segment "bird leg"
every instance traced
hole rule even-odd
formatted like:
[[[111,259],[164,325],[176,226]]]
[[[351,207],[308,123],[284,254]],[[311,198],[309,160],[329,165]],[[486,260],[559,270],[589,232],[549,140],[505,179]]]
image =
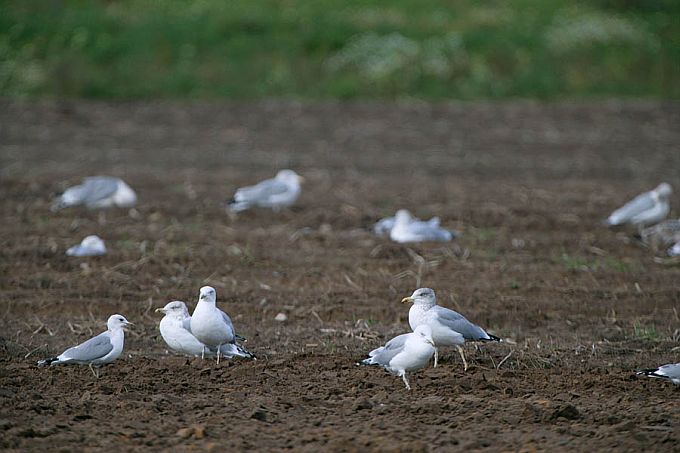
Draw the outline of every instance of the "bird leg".
[[[466,361],[463,348],[459,345],[456,346],[463,362],[464,366],[464,371],[467,371],[468,367],[467,361]]]
[[[438,361],[438,350],[435,346],[434,351],[434,367],[437,367]]]
[[[411,388],[408,380],[406,376],[406,375],[405,371],[402,375],[403,382],[405,383],[407,390],[411,390]]]
[[[218,366],[220,362],[220,355],[221,357],[220,351],[221,345],[218,345],[217,350],[217,362]]]
[[[205,350],[206,346],[204,344],[202,348],[202,352],[201,357],[203,361],[205,354]]]
[[[93,364],[91,363],[90,362],[89,367],[96,379],[100,378],[99,377],[99,373],[93,368]]]

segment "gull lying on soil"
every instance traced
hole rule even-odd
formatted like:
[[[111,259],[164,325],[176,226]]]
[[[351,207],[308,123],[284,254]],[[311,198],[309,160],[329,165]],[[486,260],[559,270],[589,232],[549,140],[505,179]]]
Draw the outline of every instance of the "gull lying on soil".
[[[107,254],[107,250],[103,240],[95,235],[91,235],[84,238],[80,244],[71,247],[66,251],[66,255],[79,257],[88,256],[98,256]]]
[[[475,341],[503,341],[499,337],[489,334],[482,328],[468,320],[462,315],[454,311],[436,304],[435,292],[429,288],[421,288],[414,291],[412,295],[402,299],[402,303],[413,302],[409,312],[409,325],[413,330],[422,325],[428,325],[432,331],[432,336],[436,348],[440,346],[456,346],[464,364],[464,370],[468,368],[462,347],[466,340]],[[437,348],[435,351],[435,368],[437,365],[438,357]]]
[[[667,379],[671,381],[673,384],[680,385],[680,362],[675,364],[668,364],[658,367],[659,368],[641,370],[636,373],[639,375],[644,375],[650,377]]]
[[[39,367],[50,365],[66,364],[73,363],[89,365],[90,369],[97,378],[100,377],[93,367],[113,362],[120,356],[123,350],[124,342],[124,327],[132,324],[125,319],[122,315],[114,314],[108,318],[107,324],[108,330],[78,345],[68,349],[58,356],[42,360],[37,363]]]
[[[191,318],[189,326],[192,334],[202,343],[205,345],[201,355],[203,359],[208,348],[213,348],[220,351],[223,345],[234,344],[237,339],[241,338],[235,334],[232,322],[229,316],[224,312],[216,307],[216,293],[215,289],[209,286],[205,286],[200,289],[199,300]],[[219,365],[221,354],[217,354],[217,362]]]
[[[120,178],[104,176],[97,176],[84,178],[81,184],[67,189],[52,205],[52,212],[65,208],[78,205],[84,205],[89,208],[130,207],[135,206],[137,199],[135,192]]]
[[[680,256],[680,241],[679,241],[667,250],[667,255],[671,257],[675,257]]]
[[[407,376],[407,372],[414,371],[425,367],[435,352],[434,344],[430,327],[426,325],[420,325],[414,332],[400,335],[387,342],[384,346],[373,350],[369,353],[369,357],[361,362],[363,365],[381,365],[392,373],[402,377],[407,389],[411,389]]]
[[[667,216],[670,210],[669,198],[672,193],[672,189],[670,185],[666,183],[661,183],[653,190],[639,195],[611,214],[604,223],[608,226],[613,226],[625,224],[630,224],[635,226],[642,227],[660,222]]]
[[[436,216],[428,221],[422,221],[412,216],[408,210],[402,209],[396,212],[394,219],[394,223],[389,233],[391,239],[396,242],[400,243],[419,242],[434,241],[447,242],[452,240],[456,234],[439,226],[439,220]],[[389,226],[389,221],[385,223]]]
[[[677,242],[680,242],[680,219],[669,219],[644,229],[640,233],[640,238],[644,244],[650,247],[653,251],[664,250]]]
[[[297,199],[300,195],[303,178],[291,170],[280,170],[274,178],[265,180],[255,185],[239,188],[234,195],[228,206],[229,210],[233,212],[240,212],[255,207],[271,208],[275,211],[291,206]]]
[[[161,312],[165,314],[159,325],[160,331],[163,338],[167,345],[173,350],[187,355],[196,356],[206,356],[213,357],[217,355],[217,349],[207,346],[199,341],[191,332],[191,317],[185,303],[181,301],[173,301],[168,303],[162,308],[156,309],[156,312]],[[222,344],[219,349],[220,354],[226,358],[238,357],[255,359],[255,356],[244,348],[235,343],[230,343]]]

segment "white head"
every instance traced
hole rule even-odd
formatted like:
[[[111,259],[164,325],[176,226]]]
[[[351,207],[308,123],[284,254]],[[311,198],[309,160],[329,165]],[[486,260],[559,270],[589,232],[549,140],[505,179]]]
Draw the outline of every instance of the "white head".
[[[209,286],[205,286],[200,289],[199,301],[209,302],[210,303],[215,304],[216,302],[216,292],[214,288]]]
[[[285,169],[278,172],[275,177],[276,180],[281,181],[288,185],[294,184],[295,185],[299,185],[305,179],[292,170]]]
[[[175,317],[179,319],[183,319],[190,316],[187,307],[185,303],[181,301],[173,301],[168,303],[164,307],[156,309],[156,312],[161,312],[168,316]]]
[[[398,224],[403,224],[411,222],[412,218],[412,217],[411,213],[407,210],[405,209],[401,209],[396,212],[395,217],[395,222]]]
[[[108,329],[111,330],[122,328],[128,325],[133,325],[128,321],[127,321],[125,317],[119,314],[114,314],[108,318],[107,325]]]
[[[663,182],[656,187],[655,191],[658,195],[659,197],[664,198],[669,198],[672,193],[672,187],[667,183]]]
[[[432,331],[430,326],[425,324],[421,324],[416,327],[413,333],[417,335],[422,338],[422,340],[434,346],[434,342],[432,336]]]
[[[420,288],[415,290],[411,296],[402,299],[401,303],[411,302],[415,305],[421,305],[427,307],[431,307],[436,305],[436,300],[435,293],[432,289],[428,288]]]

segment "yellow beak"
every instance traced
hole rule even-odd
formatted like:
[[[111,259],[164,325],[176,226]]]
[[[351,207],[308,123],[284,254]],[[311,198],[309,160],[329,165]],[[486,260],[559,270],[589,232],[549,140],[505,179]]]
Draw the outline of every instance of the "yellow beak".
[[[401,300],[401,303],[413,302],[413,298],[410,296],[406,297]]]
[[[154,310],[156,311],[154,312],[164,312],[164,308],[158,308]]]

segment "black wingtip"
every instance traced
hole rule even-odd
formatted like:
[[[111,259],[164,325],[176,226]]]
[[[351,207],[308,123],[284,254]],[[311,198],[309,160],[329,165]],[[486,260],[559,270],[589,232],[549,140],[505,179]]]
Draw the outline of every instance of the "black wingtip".
[[[54,362],[58,360],[58,358],[56,357],[51,357],[53,358],[49,358],[42,360],[38,361],[37,364],[38,367],[42,367],[50,365]]]
[[[487,333],[487,334],[489,337],[490,338],[486,341],[503,342],[503,339],[494,335]]]
[[[642,375],[654,377],[659,377],[663,378],[667,376],[665,376],[657,374],[657,373],[659,369],[657,368],[653,368],[655,369],[645,369],[639,370],[635,373],[638,375]]]

